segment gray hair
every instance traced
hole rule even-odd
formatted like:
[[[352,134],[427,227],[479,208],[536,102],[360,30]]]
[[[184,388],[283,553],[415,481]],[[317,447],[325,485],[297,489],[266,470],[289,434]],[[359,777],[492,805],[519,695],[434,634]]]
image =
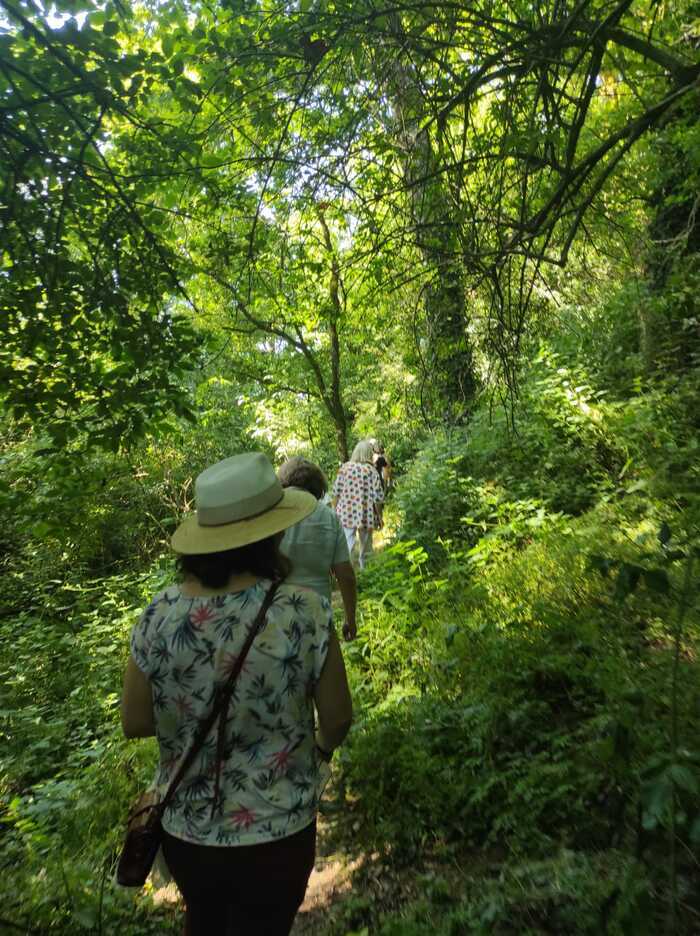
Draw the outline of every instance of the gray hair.
[[[327,479],[319,466],[300,456],[294,456],[285,462],[278,471],[278,478],[283,488],[294,487],[300,488],[310,493],[318,499],[322,499],[328,488]]]
[[[359,441],[353,450],[350,461],[357,462],[372,463],[373,459],[374,449],[372,441],[366,439]]]

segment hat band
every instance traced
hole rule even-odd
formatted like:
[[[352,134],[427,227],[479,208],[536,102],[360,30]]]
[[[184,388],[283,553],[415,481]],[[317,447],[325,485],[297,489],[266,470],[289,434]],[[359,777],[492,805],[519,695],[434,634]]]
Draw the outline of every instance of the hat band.
[[[199,526],[216,526],[235,522],[251,518],[271,509],[281,501],[284,495],[283,488],[276,478],[274,483],[266,490],[235,502],[216,506],[197,506],[197,521]]]

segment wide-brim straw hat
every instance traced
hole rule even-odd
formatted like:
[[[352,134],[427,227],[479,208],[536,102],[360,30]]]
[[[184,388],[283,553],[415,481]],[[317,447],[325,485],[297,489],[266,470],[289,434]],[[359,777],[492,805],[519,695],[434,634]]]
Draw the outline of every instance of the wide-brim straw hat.
[[[313,495],[295,488],[283,489],[268,458],[263,453],[253,452],[230,457],[208,468],[198,476],[195,482],[196,512],[183,519],[171,539],[171,545],[176,552],[187,555],[212,553],[241,547],[281,532],[305,518],[316,508],[317,502]]]

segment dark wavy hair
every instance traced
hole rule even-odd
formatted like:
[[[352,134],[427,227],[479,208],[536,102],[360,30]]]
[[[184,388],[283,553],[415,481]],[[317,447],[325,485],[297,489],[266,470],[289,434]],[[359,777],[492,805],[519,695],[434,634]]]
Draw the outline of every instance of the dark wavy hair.
[[[249,573],[264,578],[281,581],[289,574],[291,567],[289,561],[278,549],[282,537],[280,533],[235,549],[205,554],[182,554],[178,557],[177,564],[181,574],[193,576],[205,587],[215,589],[224,588],[232,574]]]

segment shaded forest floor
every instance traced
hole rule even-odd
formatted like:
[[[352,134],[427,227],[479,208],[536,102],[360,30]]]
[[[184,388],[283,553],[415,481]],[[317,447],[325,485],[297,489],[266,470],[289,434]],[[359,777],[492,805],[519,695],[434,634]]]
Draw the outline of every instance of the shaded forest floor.
[[[399,911],[403,906],[437,890],[452,893],[458,892],[464,876],[464,867],[456,855],[427,855],[419,865],[396,868],[376,853],[368,854],[352,844],[352,811],[337,807],[334,801],[325,801],[318,819],[317,856],[304,901],[291,932],[291,936],[325,936],[356,933],[367,936],[382,919]],[[181,906],[179,892],[173,883],[163,883],[153,891],[153,902],[163,910],[168,905],[175,910]],[[176,922],[174,932],[180,932]]]
[[[420,894],[425,871],[420,873],[414,868],[394,869],[382,862],[377,854],[357,854],[339,827],[338,820],[322,814],[319,819],[316,863],[310,879],[305,899],[292,930],[292,936],[315,936],[359,930],[388,913],[395,911],[404,901],[413,899]]]
[[[316,863],[309,881],[305,900],[296,919],[291,936],[355,936],[366,936],[375,931],[384,919],[399,913],[402,908],[425,897],[440,901],[440,894],[447,898],[461,891],[467,862],[473,871],[475,866],[493,862],[496,857],[486,854],[459,854],[452,849],[427,852],[414,864],[397,866],[377,852],[367,853],[354,844],[352,807],[350,803],[329,813],[329,808],[337,805],[332,801],[324,801],[319,817]]]

